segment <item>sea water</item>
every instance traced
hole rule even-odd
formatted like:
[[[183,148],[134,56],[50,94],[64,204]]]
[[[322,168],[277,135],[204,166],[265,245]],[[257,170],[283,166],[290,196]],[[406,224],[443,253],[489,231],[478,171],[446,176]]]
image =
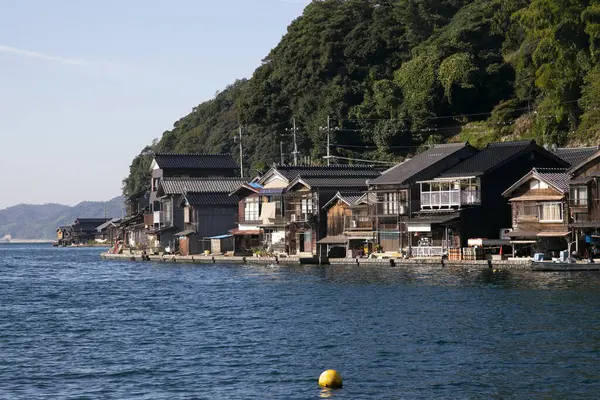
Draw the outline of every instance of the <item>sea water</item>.
[[[55,248],[45,245],[8,245],[0,245],[0,398],[7,399],[308,399],[326,397],[345,399],[592,399],[600,397],[600,273],[544,273],[408,267],[237,265],[190,265],[100,261],[98,248]],[[329,368],[341,372],[345,386],[335,391],[321,390],[317,384],[319,374]]]

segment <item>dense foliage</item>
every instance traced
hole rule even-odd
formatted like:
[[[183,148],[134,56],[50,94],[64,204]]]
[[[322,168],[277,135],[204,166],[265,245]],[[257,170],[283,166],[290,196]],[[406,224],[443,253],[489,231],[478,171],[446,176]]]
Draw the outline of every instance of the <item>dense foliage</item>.
[[[332,154],[342,157],[376,160],[396,160],[424,145],[447,140],[468,140],[477,146],[496,140],[532,137],[545,144],[595,144],[599,142],[600,111],[596,104],[600,94],[600,1],[547,0],[314,0],[290,26],[287,34],[265,59],[250,80],[238,81],[176,122],[173,129],[164,133],[161,140],[146,148],[132,163],[130,176],[124,180],[124,193],[133,193],[146,184],[149,160],[153,151],[202,152],[229,152],[237,154],[236,129],[243,125],[244,165],[247,171],[263,169],[272,162],[280,160],[280,141],[284,144],[284,161],[291,162],[291,119],[297,121],[300,158],[307,157],[320,162],[327,151],[325,127],[330,116]]]

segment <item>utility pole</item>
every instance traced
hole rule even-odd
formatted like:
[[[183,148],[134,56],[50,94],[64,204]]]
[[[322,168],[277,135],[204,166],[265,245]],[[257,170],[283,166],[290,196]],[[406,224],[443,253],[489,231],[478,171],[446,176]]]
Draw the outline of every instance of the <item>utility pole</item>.
[[[297,166],[297,156],[298,152],[297,147],[297,141],[296,132],[297,134],[296,121],[294,117],[293,120],[293,132],[294,152],[294,166]]]
[[[242,136],[242,127],[240,124],[239,129],[239,141],[240,161],[240,170],[241,178],[245,177],[244,176],[243,167],[243,155]]]
[[[280,161],[281,165],[284,165],[284,160],[283,145],[283,141],[280,140]]]
[[[327,164],[329,167],[330,163],[330,118],[328,115],[327,120]]]

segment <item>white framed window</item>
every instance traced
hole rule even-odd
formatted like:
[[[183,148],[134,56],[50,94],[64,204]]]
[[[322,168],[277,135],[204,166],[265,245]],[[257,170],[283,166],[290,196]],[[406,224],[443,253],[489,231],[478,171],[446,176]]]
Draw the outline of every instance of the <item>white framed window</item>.
[[[312,214],[313,212],[313,202],[312,198],[303,198],[301,202],[301,210],[302,214]]]
[[[245,221],[255,221],[259,220],[260,211],[259,208],[259,197],[247,197],[245,201],[244,213]]]
[[[563,208],[562,203],[543,203],[538,206],[539,214],[539,222],[563,222]]]
[[[383,214],[388,215],[394,215],[398,214],[398,193],[394,192],[392,193],[384,193],[383,206]]]

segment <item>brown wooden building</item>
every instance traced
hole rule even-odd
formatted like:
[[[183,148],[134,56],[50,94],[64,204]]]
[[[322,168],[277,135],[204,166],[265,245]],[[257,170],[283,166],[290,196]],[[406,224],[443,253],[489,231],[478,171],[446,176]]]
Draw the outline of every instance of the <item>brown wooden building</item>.
[[[570,213],[572,221],[569,226],[574,232],[576,239],[576,249],[581,256],[586,252],[591,252],[597,255],[600,241],[600,150],[589,157],[570,168],[568,172],[571,178],[569,182],[569,201]]]
[[[369,193],[339,192],[323,207],[327,213],[327,237],[319,241],[319,244],[327,246],[327,257],[342,258],[344,257],[353,258],[366,255],[373,251],[376,237],[373,227],[373,222],[369,215]],[[374,202],[373,197],[370,202]]]
[[[535,168],[502,193],[510,201],[512,214],[512,231],[506,234],[511,238],[513,246],[513,254],[521,256],[531,256],[535,253],[544,253],[557,258],[560,251],[568,249],[568,244],[571,240],[571,232],[569,228],[569,208],[568,204],[569,176],[565,169],[551,169]]]

